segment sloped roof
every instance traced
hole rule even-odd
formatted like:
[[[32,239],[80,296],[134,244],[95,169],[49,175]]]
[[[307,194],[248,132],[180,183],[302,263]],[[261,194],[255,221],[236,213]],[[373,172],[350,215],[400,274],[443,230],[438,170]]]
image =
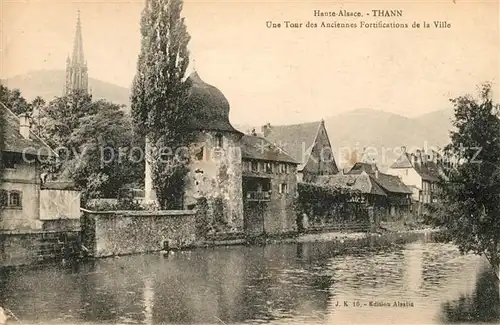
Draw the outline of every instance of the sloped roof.
[[[424,159],[424,157],[420,157],[420,162],[413,162],[412,153],[405,152],[389,167],[394,169],[401,168],[413,168],[424,180],[431,181],[439,181],[439,167],[434,161],[430,160]]]
[[[436,163],[432,162],[433,161],[429,161],[427,162],[419,163],[415,164],[414,168],[417,172],[422,178],[423,179],[429,181],[433,181],[435,182],[439,180],[439,169]]]
[[[366,173],[360,173],[362,174],[334,175],[326,175],[318,176],[316,180],[317,184],[325,186],[330,186],[336,188],[343,188],[360,191],[361,193],[368,194],[372,194],[377,195],[386,196],[386,194],[382,188]]]
[[[4,146],[3,150],[7,152],[22,153],[30,155],[37,155],[47,157],[54,157],[58,155],[41,139],[37,136],[34,132],[30,131],[30,139],[25,139],[20,132],[20,122],[18,117],[6,106],[2,103],[0,103],[0,107],[3,111],[2,117],[4,122]]]
[[[363,171],[369,174],[375,172],[376,166],[372,164],[360,162],[356,162],[349,171],[348,174],[361,174]]]
[[[248,135],[244,135],[241,139],[241,146],[242,158],[284,162],[298,164],[297,162],[280,148],[275,146],[265,138],[258,136]]]
[[[389,167],[392,168],[412,168],[411,157],[409,153],[405,152],[398,157],[398,159]]]
[[[361,162],[357,162],[351,169],[348,173],[350,175],[357,175],[362,173],[366,173],[382,188],[388,192],[395,193],[401,193],[410,194],[412,193],[411,189],[406,186],[399,178],[399,177],[375,171],[379,169],[375,165]]]
[[[373,175],[369,175],[375,178],[374,180],[385,190],[392,193],[398,193],[411,194],[412,190],[407,186],[396,176],[378,172],[377,176]]]
[[[320,120],[315,122],[305,123],[290,125],[270,126],[270,132],[266,137],[270,142],[283,149],[287,153],[296,161],[300,164],[298,168],[300,171],[304,166],[308,159],[321,124]]]

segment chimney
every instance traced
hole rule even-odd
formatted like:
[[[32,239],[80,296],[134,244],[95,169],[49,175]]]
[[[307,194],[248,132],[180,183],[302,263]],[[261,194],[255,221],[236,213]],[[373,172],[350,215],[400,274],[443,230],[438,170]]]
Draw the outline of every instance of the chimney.
[[[414,168],[417,162],[416,156],[413,152],[411,155],[411,163]]]
[[[404,154],[406,153],[406,148],[407,147],[403,146],[401,148],[401,153]]]
[[[377,168],[375,171],[375,178],[378,179],[379,177],[379,172]]]
[[[19,131],[23,138],[28,139],[29,139],[30,127],[30,119],[28,114],[26,113],[22,113],[19,117],[20,127]]]
[[[265,124],[267,125],[262,126],[261,131],[265,138],[266,137],[267,137],[271,131],[271,127],[270,123]]]

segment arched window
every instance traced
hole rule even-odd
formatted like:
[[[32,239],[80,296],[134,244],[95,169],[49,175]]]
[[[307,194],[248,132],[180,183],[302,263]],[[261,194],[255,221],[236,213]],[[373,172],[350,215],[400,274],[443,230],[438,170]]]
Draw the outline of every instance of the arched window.
[[[223,138],[222,134],[218,133],[215,136],[215,146],[219,148],[222,148],[223,146]]]
[[[18,208],[22,206],[21,197],[21,192],[17,191],[11,191],[9,195],[9,207]]]

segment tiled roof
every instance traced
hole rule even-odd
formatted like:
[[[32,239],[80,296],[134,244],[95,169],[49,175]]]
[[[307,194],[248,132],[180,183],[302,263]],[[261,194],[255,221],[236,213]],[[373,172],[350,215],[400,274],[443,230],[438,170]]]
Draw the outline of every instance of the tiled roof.
[[[358,162],[353,165],[353,167],[349,170],[348,174],[359,174],[363,172],[364,171],[369,174],[375,172],[376,166],[372,164],[360,162]]]
[[[341,174],[333,175],[328,175],[318,176],[316,180],[317,184],[325,186],[330,186],[336,188],[343,188],[360,191],[361,193],[368,194],[372,194],[377,195],[386,196],[386,194],[382,188],[366,173],[361,173],[362,174],[339,175]]]
[[[368,174],[379,186],[388,192],[395,193],[400,193],[411,194],[412,192],[399,178],[399,177],[375,171],[379,169],[376,166],[371,164],[358,162],[352,168],[348,173],[350,175],[355,175],[360,174],[364,172]]]
[[[411,194],[412,190],[405,185],[397,176],[387,174],[379,172],[375,180],[382,188],[389,192],[394,193],[398,193]]]
[[[32,155],[48,156],[55,157],[56,153],[42,140],[31,131],[30,132],[30,138],[26,139],[22,136],[19,130],[20,126],[19,118],[7,107],[2,103],[0,103],[0,107],[3,111],[2,117],[4,121],[4,151],[10,152],[21,153]]]
[[[439,169],[436,163],[432,162],[424,162],[419,164],[419,163],[415,164],[414,168],[417,172],[422,178],[424,180],[435,182],[439,180]]]
[[[320,127],[321,121],[305,123],[300,124],[276,126],[271,124],[269,134],[265,136],[270,142],[280,147],[292,157],[296,161],[300,164],[298,168],[300,171],[304,166],[308,159],[313,145]]]
[[[241,146],[242,158],[284,162],[298,164],[295,160],[283,151],[282,149],[275,146],[266,139],[262,137],[258,136],[248,135],[244,135],[241,139]]]

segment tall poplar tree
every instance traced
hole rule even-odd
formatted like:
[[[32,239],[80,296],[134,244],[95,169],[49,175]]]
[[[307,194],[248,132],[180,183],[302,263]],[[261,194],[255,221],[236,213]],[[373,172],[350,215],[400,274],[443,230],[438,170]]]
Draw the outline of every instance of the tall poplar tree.
[[[4,164],[3,157],[3,152],[5,145],[4,141],[5,137],[4,135],[5,129],[4,125],[5,121],[4,117],[5,111],[3,107],[0,107],[0,185],[3,181]],[[2,219],[1,217],[3,206],[6,202],[2,202],[3,199],[0,196],[0,222]],[[4,105],[2,104],[4,103],[0,104],[0,105]]]
[[[158,202],[161,208],[166,209],[179,208],[182,204],[182,196],[185,179],[188,170],[189,156],[184,149],[190,141],[192,134],[187,127],[189,122],[190,114],[189,109],[183,105],[188,94],[189,85],[185,75],[189,62],[189,53],[187,47],[190,37],[187,31],[184,19],[181,15],[183,0],[147,0],[142,14],[141,25],[142,43],[137,65],[137,72],[132,86],[131,105],[133,118],[136,129],[146,138],[150,146],[146,153],[151,163],[152,179]]]

